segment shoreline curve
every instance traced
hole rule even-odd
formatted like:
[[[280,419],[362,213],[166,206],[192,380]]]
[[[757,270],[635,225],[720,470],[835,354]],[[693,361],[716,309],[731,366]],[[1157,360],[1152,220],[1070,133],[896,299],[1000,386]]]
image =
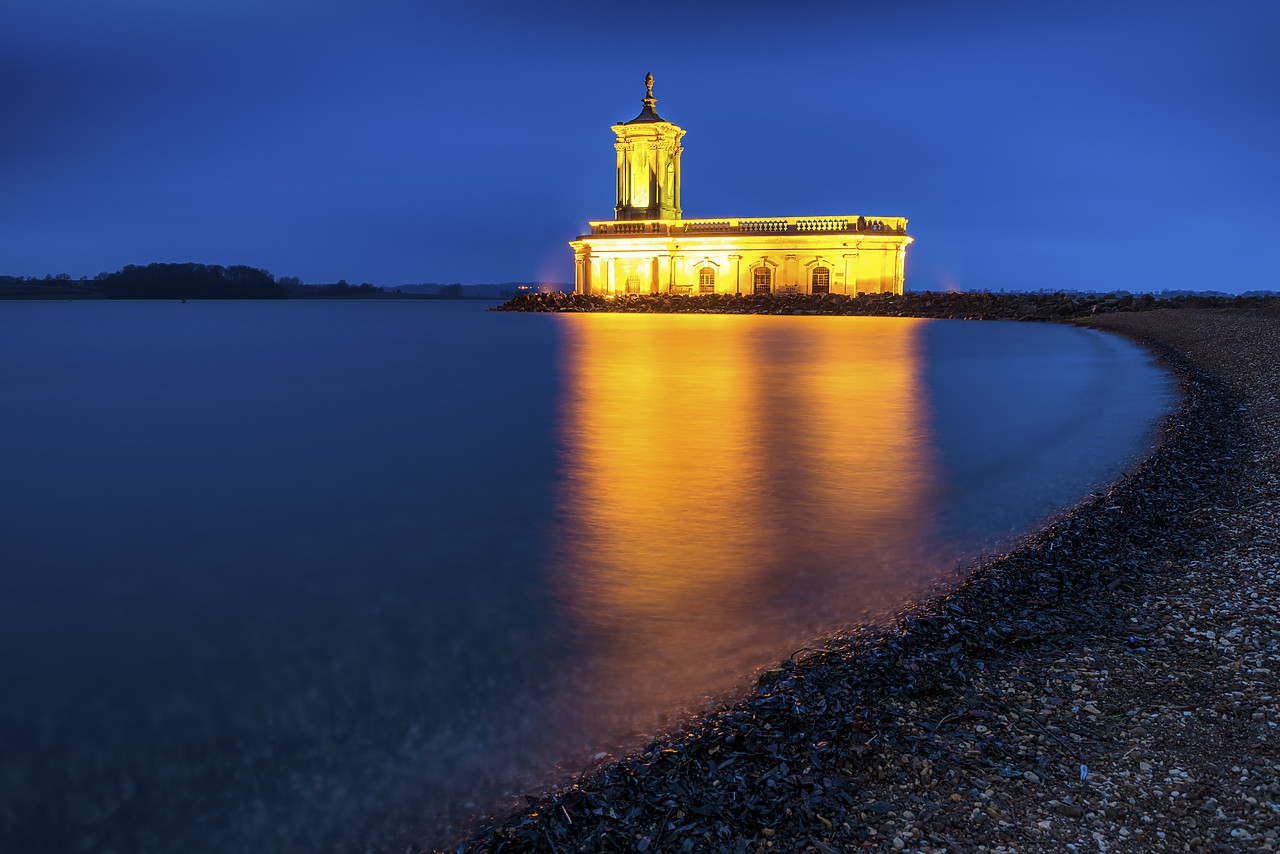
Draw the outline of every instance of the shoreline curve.
[[[952,594],[931,599],[901,614],[889,630],[853,630],[766,673],[752,695],[536,801],[520,812],[482,822],[455,846],[457,851],[677,851],[858,850],[912,851],[1057,850],[1074,841],[1093,849],[1101,839],[1111,850],[1198,847],[1239,838],[1206,831],[1175,841],[1175,824],[1186,826],[1190,787],[1213,799],[1205,773],[1175,768],[1188,782],[1164,811],[1121,796],[1131,773],[1151,775],[1152,747],[1148,713],[1123,698],[1148,686],[1117,682],[1116,671],[1137,662],[1145,674],[1157,659],[1184,663],[1143,610],[1144,601],[1204,576],[1214,557],[1238,546],[1226,521],[1250,514],[1265,497],[1256,431],[1245,419],[1248,397],[1205,363],[1206,328],[1260,323],[1274,340],[1280,310],[1266,301],[1099,319],[1095,326],[1125,334],[1152,349],[1177,375],[1184,397],[1151,455],[1102,494],[1068,512],[1016,550],[984,560]],[[1241,693],[1211,686],[1205,689],[1205,708],[1217,708]],[[1245,823],[1265,841],[1263,800],[1252,794],[1259,818]],[[1218,752],[1229,767],[1242,768],[1242,751]],[[1226,665],[1228,672],[1244,678],[1261,668]],[[1274,725],[1267,710],[1248,721]],[[1221,595],[1220,579],[1206,589]],[[1245,346],[1259,336],[1232,339]]]

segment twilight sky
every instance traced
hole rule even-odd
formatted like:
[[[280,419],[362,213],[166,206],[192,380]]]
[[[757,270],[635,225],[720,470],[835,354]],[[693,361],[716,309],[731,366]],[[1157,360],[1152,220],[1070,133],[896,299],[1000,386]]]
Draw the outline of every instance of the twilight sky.
[[[940,2],[484,3],[375,0],[115,0],[8,0],[0,17],[0,274],[84,276],[157,260],[251,265],[314,282],[573,280],[569,241],[592,219],[612,218],[614,153],[609,125],[638,114],[645,72],[654,73],[658,113],[686,129],[682,199],[685,217],[857,214],[909,217],[908,288],[1280,288],[1280,2]]]

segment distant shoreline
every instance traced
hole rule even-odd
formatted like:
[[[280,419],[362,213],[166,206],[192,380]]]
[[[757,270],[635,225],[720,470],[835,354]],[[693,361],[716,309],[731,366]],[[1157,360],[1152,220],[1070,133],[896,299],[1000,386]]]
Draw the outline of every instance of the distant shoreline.
[[[18,301],[22,300],[43,301],[81,300],[123,302],[217,302],[240,301],[244,302],[315,301],[321,300],[346,301],[419,300],[452,301],[483,301],[500,302],[506,298],[498,296],[418,294],[414,293],[380,293],[345,296],[326,295],[296,295],[245,299],[197,298],[186,299],[174,297],[152,298],[108,298],[99,293],[71,292],[18,293],[12,294],[0,292],[0,301]]]

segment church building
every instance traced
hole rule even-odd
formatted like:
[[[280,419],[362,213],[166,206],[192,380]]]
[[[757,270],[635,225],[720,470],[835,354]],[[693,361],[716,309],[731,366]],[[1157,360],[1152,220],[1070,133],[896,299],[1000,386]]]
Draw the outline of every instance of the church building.
[[[614,126],[617,173],[615,219],[589,222],[590,232],[570,242],[575,254],[575,292],[589,294],[724,293],[745,294],[903,293],[906,246],[913,241],[906,233],[906,218],[849,215],[796,217],[681,219],[681,139],[687,132],[656,114],[652,74],[646,76],[646,96],[639,116]]]

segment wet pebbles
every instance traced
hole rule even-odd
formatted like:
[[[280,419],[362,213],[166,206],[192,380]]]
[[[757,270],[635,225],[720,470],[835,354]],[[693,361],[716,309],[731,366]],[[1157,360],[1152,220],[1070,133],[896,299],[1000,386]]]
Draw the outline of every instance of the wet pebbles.
[[[1185,406],[1168,424],[1158,450],[1131,475],[1060,518],[1015,551],[988,559],[956,590],[901,615],[890,631],[852,631],[764,672],[753,695],[582,779],[531,801],[526,810],[476,828],[457,851],[709,851],[894,852],[1275,851],[1280,830],[1280,763],[1276,727],[1280,717],[1280,571],[1278,565],[1280,490],[1280,355],[1275,350],[1280,313],[1266,303],[1225,308],[1112,314],[1095,323],[1147,340],[1181,376]]]

